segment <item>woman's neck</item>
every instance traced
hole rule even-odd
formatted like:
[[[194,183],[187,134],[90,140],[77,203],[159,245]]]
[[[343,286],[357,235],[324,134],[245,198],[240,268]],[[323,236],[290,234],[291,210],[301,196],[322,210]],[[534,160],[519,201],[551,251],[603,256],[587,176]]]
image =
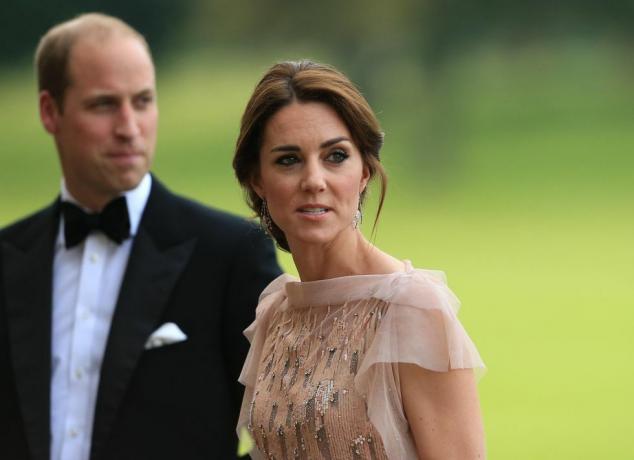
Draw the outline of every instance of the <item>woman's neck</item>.
[[[360,231],[356,231],[344,238],[338,238],[326,244],[308,244],[297,242],[291,245],[291,251],[295,265],[302,281],[311,281],[355,275],[388,273],[403,270],[404,266],[402,262],[383,252],[368,241]]]

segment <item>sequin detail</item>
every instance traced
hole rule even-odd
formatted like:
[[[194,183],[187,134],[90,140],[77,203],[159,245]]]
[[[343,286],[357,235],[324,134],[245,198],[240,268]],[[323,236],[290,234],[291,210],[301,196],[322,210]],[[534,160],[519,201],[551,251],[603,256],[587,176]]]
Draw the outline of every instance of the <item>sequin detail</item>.
[[[286,442],[284,427],[280,426],[277,431],[278,441],[279,444],[282,452],[282,459],[287,460],[288,460],[288,456]]]
[[[326,364],[326,368],[328,368],[331,366],[333,358],[337,350],[337,348],[336,347],[332,347],[328,349],[328,359]]]
[[[357,370],[358,364],[358,351],[354,351],[352,355],[352,357],[350,361],[350,372],[352,375],[356,375],[358,368]]]
[[[316,435],[317,443],[320,452],[322,457],[326,460],[331,460],[332,456],[331,455],[327,434],[324,426],[322,425],[317,431]]]
[[[257,393],[249,408],[249,426],[258,448],[265,458],[307,460],[320,458],[335,460],[360,459],[387,460],[380,437],[368,419],[365,397],[355,391],[354,380],[364,355],[387,308],[387,304],[379,300],[367,303],[367,298],[361,309],[354,301],[339,306],[331,305],[298,309],[281,309],[275,312],[270,322],[255,389]]]
[[[291,427],[292,423],[293,411],[294,404],[292,402],[288,404],[287,409],[287,414],[285,424],[287,427]]]

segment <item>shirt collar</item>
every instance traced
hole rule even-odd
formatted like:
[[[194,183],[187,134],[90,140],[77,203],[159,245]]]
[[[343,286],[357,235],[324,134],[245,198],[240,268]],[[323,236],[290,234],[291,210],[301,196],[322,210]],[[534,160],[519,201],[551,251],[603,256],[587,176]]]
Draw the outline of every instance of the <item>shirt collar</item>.
[[[137,233],[138,229],[143,212],[149,198],[152,182],[152,178],[150,174],[146,173],[142,180],[135,188],[122,193],[126,198],[130,222],[130,234],[133,238]],[[62,201],[67,201],[73,203],[82,208],[86,213],[91,211],[84,206],[71,194],[66,185],[64,178],[61,179],[61,190],[60,195]],[[64,237],[63,216],[60,219],[60,228],[58,235],[57,244],[65,245]]]

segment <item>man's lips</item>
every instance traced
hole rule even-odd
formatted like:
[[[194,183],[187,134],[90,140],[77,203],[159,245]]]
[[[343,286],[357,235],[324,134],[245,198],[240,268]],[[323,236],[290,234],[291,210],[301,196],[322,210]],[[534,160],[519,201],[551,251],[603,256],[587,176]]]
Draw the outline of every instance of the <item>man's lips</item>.
[[[117,166],[126,168],[131,167],[136,167],[143,157],[142,153],[135,151],[115,151],[107,154],[108,161],[112,162],[112,164]]]
[[[115,158],[125,158],[132,157],[141,156],[141,152],[137,151],[124,150],[120,150],[118,151],[113,151],[108,153],[107,156]]]

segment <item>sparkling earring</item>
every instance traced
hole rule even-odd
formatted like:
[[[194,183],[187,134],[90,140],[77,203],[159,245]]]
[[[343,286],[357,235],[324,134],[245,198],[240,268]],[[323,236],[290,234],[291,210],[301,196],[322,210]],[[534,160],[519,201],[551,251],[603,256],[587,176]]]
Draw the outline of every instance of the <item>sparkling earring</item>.
[[[359,204],[359,208],[356,210],[352,220],[352,225],[353,229],[357,229],[362,222],[363,215]]]
[[[362,210],[361,209],[362,199],[362,195],[359,196],[359,197],[357,210],[355,212],[352,221],[352,226],[355,230],[359,227],[362,222],[363,218]]]
[[[272,221],[268,209],[266,201],[263,198],[260,211],[260,222],[262,229],[270,235],[272,235]]]

